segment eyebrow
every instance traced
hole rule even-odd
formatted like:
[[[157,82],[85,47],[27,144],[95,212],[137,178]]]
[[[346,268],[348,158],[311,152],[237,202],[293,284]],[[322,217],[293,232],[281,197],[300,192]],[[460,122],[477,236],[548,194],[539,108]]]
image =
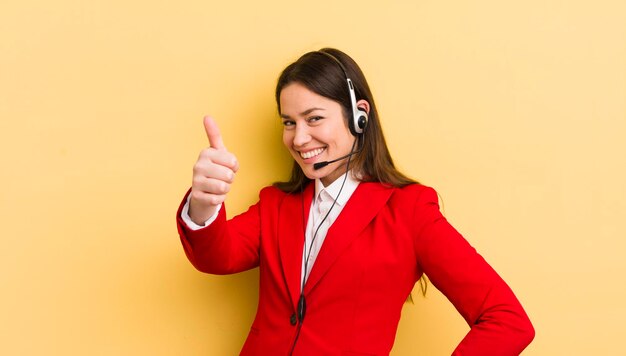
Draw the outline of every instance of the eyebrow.
[[[314,107],[306,110],[301,113],[300,112],[300,116],[305,116],[316,110],[320,110],[324,111],[326,109]],[[281,112],[280,117],[286,119],[291,119],[291,117],[289,115],[283,114]]]

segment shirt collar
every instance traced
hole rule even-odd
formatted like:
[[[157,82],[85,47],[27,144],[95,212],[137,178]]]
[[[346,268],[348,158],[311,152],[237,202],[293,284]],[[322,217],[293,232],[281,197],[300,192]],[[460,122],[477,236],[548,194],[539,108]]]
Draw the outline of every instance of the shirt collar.
[[[332,183],[329,186],[325,187],[319,178],[315,180],[315,197],[316,201],[321,193],[325,192],[324,194],[330,196],[330,199],[335,199],[337,196],[336,203],[341,206],[344,206],[359,185],[360,181],[355,177],[351,171],[344,174],[339,177]],[[341,190],[341,194],[338,198],[337,195],[341,188],[344,178],[347,173],[347,175],[343,189]]]

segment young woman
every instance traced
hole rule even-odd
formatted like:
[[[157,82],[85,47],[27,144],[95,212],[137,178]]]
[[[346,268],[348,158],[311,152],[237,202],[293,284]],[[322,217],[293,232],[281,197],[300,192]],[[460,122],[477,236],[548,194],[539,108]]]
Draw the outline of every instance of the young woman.
[[[437,195],[433,189],[416,183],[395,169],[382,132],[374,100],[361,70],[351,58],[339,50],[326,48],[304,55],[285,69],[278,80],[275,96],[283,126],[283,143],[294,159],[291,180],[261,189],[259,202],[241,214],[227,221],[223,202],[239,166],[236,158],[226,150],[215,122],[205,117],[205,127],[211,146],[202,151],[194,167],[192,188],[183,201],[177,215],[179,235],[188,258],[199,271],[216,274],[235,273],[257,267],[261,268],[258,310],[241,355],[388,355],[393,345],[402,307],[415,284],[424,274],[452,302],[471,328],[453,353],[460,355],[517,355],[532,341],[534,330],[525,312],[510,288],[487,263],[446,220],[439,211]]]

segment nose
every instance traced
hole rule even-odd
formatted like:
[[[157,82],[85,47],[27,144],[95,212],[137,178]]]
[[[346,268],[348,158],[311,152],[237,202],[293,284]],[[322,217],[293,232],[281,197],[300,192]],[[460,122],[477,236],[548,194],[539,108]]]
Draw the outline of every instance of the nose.
[[[293,145],[296,147],[301,147],[305,145],[310,141],[311,141],[311,136],[308,129],[307,125],[296,125],[293,140]]]

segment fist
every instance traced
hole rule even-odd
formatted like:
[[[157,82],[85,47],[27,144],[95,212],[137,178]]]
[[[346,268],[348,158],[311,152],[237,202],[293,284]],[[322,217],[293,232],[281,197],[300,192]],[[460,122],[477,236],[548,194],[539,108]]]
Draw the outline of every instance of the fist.
[[[197,224],[202,225],[214,214],[219,204],[223,203],[233,181],[236,173],[239,167],[236,157],[225,148],[219,129],[216,123],[210,116],[204,117],[204,126],[210,146],[202,150],[193,168],[193,174],[189,214],[190,218]]]

